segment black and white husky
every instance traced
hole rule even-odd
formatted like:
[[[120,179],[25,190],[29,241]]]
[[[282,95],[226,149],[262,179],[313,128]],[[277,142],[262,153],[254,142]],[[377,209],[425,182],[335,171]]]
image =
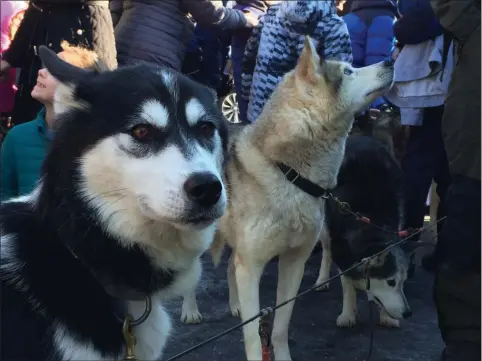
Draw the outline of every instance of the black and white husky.
[[[32,194],[8,201],[0,207],[2,306],[2,360],[104,360],[121,359],[124,355],[123,321],[127,314],[139,318],[146,309],[146,296],[152,300],[152,310],[147,320],[133,329],[137,342],[137,357],[141,360],[160,359],[170,330],[170,321],[160,302],[166,297],[177,296],[193,288],[201,273],[200,255],[211,245],[217,222],[224,212],[226,204],[225,186],[222,181],[222,169],[227,141],[224,120],[217,107],[215,96],[210,90],[175,72],[146,65],[138,65],[101,73],[88,72],[65,63],[47,48],[41,48],[40,55],[47,69],[61,83],[55,94],[55,108],[58,127],[37,188]]]
[[[329,279],[332,260],[340,270],[345,271],[363,259],[383,250],[389,244],[400,239],[397,233],[402,222],[402,171],[386,142],[368,136],[350,136],[346,143],[345,154],[338,178],[338,184],[333,193],[339,199],[348,203],[353,210],[368,218],[381,229],[361,222],[352,215],[342,211],[337,203],[331,199],[326,202],[326,223],[320,238],[323,248],[323,253],[317,285],[322,285],[319,290],[329,288],[325,282]],[[370,294],[380,310],[380,324],[389,327],[399,327],[399,319],[411,317],[411,310],[403,291],[409,265],[408,254],[398,245],[370,262],[368,269],[370,280]],[[343,309],[337,320],[337,325],[341,327],[352,327],[356,322],[356,290],[366,290],[366,275],[363,267],[357,267],[341,277],[343,292]]]

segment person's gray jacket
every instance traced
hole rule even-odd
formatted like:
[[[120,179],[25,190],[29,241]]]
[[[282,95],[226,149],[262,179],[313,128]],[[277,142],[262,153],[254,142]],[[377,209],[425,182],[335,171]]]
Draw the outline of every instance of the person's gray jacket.
[[[193,35],[194,25],[189,16],[197,23],[203,26],[216,26],[222,29],[243,28],[247,26],[247,21],[242,11],[238,10],[225,8],[221,1],[193,0],[111,0],[111,11],[114,22],[117,51],[119,64],[129,64],[142,61],[170,67],[176,70],[180,71],[186,49]]]

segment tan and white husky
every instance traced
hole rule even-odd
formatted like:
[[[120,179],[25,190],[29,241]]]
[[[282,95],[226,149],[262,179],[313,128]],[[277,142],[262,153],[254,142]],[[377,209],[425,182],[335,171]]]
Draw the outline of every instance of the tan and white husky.
[[[335,187],[345,148],[345,142],[353,123],[354,114],[365,107],[390,88],[395,73],[391,63],[379,63],[364,68],[356,69],[346,63],[320,59],[311,40],[308,36],[296,68],[286,74],[266,104],[260,117],[254,124],[244,128],[232,143],[230,158],[226,171],[229,199],[227,211],[220,221],[216,239],[211,249],[215,262],[219,261],[225,242],[233,249],[228,266],[229,295],[232,314],[246,320],[260,312],[259,291],[259,282],[265,266],[273,257],[279,257],[279,277],[277,293],[277,304],[295,296],[298,292],[306,261],[319,237],[324,219],[324,199],[310,195],[299,187],[299,179],[328,190]],[[272,341],[276,360],[292,360],[288,344],[288,328],[294,304],[292,302],[276,311],[272,333]],[[258,322],[252,322],[243,328],[247,360],[261,360],[261,345],[258,333]],[[183,311],[185,321],[199,321],[199,316],[194,293],[185,296]],[[290,170],[283,173],[282,168]]]

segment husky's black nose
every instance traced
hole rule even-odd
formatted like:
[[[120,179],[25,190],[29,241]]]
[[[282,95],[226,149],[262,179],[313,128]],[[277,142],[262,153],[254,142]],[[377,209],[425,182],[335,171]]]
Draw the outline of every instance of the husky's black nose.
[[[384,60],[383,65],[386,67],[392,67],[394,64],[394,62],[392,58],[386,58],[388,59]]]
[[[410,318],[412,315],[412,311],[410,310],[406,311],[402,314],[402,315],[404,319]]]
[[[199,205],[203,207],[208,207],[216,204],[219,199],[221,195],[222,189],[222,185],[218,178],[214,174],[206,172],[201,173],[194,173],[188,178],[184,184],[184,189],[189,199],[193,201]]]

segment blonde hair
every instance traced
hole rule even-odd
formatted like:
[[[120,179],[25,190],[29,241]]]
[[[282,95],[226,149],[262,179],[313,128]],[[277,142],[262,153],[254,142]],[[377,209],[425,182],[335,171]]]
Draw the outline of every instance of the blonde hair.
[[[99,58],[98,54],[93,51],[83,47],[79,46],[73,46],[65,40],[61,42],[62,53],[69,58],[67,62],[72,63],[71,64],[80,68],[101,72],[109,70],[108,66]]]

